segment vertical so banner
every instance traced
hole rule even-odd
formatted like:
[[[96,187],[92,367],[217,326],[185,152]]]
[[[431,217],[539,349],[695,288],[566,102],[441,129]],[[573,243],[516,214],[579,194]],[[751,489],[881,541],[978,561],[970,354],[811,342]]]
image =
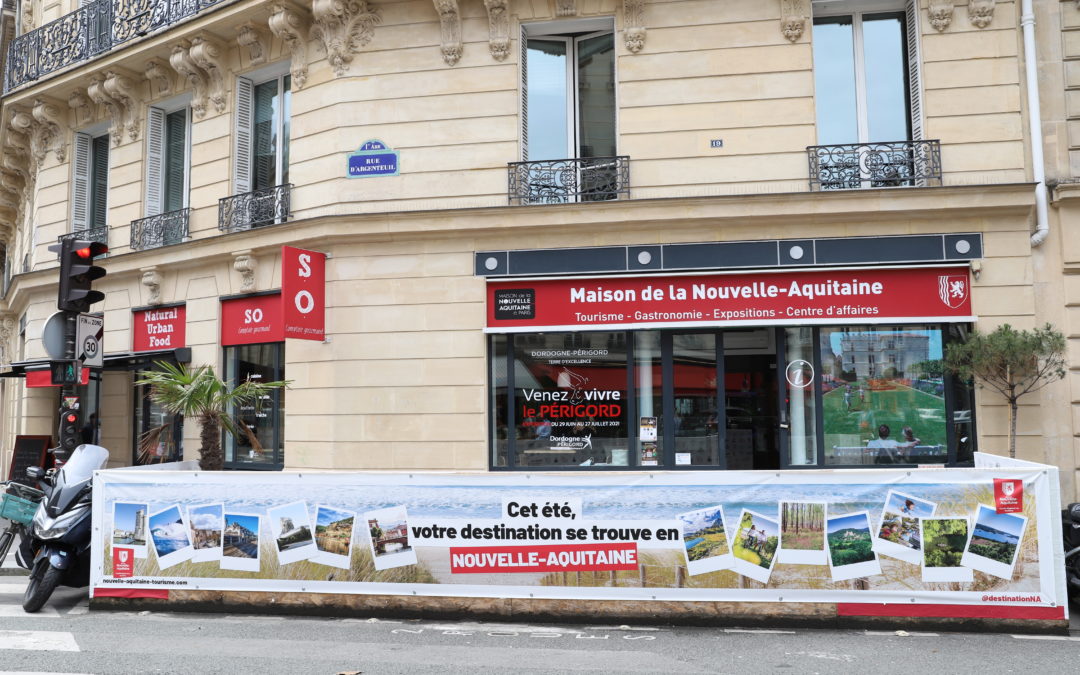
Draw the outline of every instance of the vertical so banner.
[[[282,250],[282,303],[285,337],[321,341],[325,338],[325,254],[283,245]]]

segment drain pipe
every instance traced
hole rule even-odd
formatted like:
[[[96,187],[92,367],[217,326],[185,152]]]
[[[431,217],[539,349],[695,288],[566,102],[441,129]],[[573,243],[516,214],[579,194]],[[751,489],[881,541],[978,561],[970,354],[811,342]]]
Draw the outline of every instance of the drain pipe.
[[[1023,33],[1023,38],[1031,151],[1031,158],[1035,185],[1036,229],[1030,239],[1032,247],[1037,247],[1043,243],[1049,234],[1048,209],[1048,192],[1046,182],[1038,82],[1038,66],[1036,54],[1035,31],[1035,16],[1033,10],[1033,0],[1022,0],[1021,24]]]

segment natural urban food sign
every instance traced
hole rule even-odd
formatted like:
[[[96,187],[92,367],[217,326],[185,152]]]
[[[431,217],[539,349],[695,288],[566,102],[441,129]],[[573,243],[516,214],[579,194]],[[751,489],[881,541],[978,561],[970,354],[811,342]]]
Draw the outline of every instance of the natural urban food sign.
[[[488,281],[488,331],[501,332],[594,326],[615,327],[741,325],[822,324],[841,322],[880,323],[898,320],[957,321],[971,318],[970,285],[966,269],[954,267],[877,268],[842,269],[740,273],[556,278],[552,279]]]
[[[133,311],[133,351],[138,352],[145,351],[168,350],[186,347],[186,306],[182,304],[168,306],[162,306]]]
[[[96,473],[94,484],[92,591],[95,595],[149,589],[342,593],[485,597],[681,601],[736,601],[891,604],[940,616],[973,616],[971,605],[990,616],[1016,615],[1021,607],[1028,618],[1060,619],[1063,615],[1061,568],[1056,562],[1056,468],[1028,463],[988,466],[978,454],[975,469],[749,472],[534,474],[143,472],[123,468]],[[1018,481],[1026,493],[1021,512],[1001,513],[995,506],[995,480]]]

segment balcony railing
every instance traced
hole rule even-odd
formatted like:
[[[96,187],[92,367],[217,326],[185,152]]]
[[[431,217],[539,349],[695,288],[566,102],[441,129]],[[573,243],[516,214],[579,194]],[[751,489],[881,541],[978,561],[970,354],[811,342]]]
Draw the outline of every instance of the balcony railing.
[[[130,245],[133,250],[142,250],[180,243],[188,236],[190,209],[183,208],[132,221],[131,226],[131,240]]]
[[[223,198],[219,199],[219,229],[225,232],[240,231],[287,221],[291,214],[290,196],[292,184],[286,184]]]
[[[4,82],[4,93],[57,70],[92,58],[134,38],[144,36],[228,0],[95,0],[74,11],[12,40],[7,57]]]
[[[895,187],[920,187],[941,184],[942,175],[940,145],[939,140],[926,140],[855,144],[808,146],[807,150],[809,163],[810,187],[811,191]]]
[[[580,202],[611,201],[630,194],[629,167],[630,158],[626,156],[594,157],[539,161],[515,162],[508,164],[508,195],[510,203],[519,205],[542,204],[556,204]]]
[[[101,226],[99,227],[79,230],[57,237],[58,243],[62,244],[64,240],[71,239],[77,239],[100,243],[108,245],[108,240],[109,226]]]

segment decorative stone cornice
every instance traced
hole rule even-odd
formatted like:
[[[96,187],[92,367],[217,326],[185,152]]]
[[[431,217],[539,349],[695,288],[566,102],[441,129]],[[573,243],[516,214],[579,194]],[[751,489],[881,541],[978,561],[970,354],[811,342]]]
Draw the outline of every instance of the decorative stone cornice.
[[[27,0],[21,3],[21,19],[20,23],[21,33],[24,34],[34,29],[35,27],[35,21],[33,9],[34,3]]]
[[[995,0],[969,0],[968,7],[968,17],[972,24],[981,29],[989,26],[992,21],[995,8]]]
[[[508,56],[511,42],[509,34],[509,0],[484,0],[484,4],[488,14],[489,24],[489,49],[493,58],[499,61],[503,60]]]
[[[293,86],[297,89],[302,88],[306,82],[308,71],[308,60],[307,47],[309,35],[313,36],[314,31],[307,11],[290,3],[282,2],[273,2],[268,24],[272,33],[284,42],[291,55],[290,72]]]
[[[170,66],[179,74],[186,78],[193,90],[191,105],[194,116],[198,119],[204,118],[206,112],[209,83],[208,76],[194,61],[189,52],[191,44],[185,40],[180,42],[173,46],[169,59]]]
[[[44,161],[45,155],[50,149],[54,150],[58,162],[62,163],[66,162],[66,151],[67,145],[64,139],[64,133],[67,127],[65,116],[64,107],[61,103],[51,98],[39,97],[34,100],[31,115],[38,124],[31,137],[31,147],[35,154],[35,161],[40,166]]]
[[[14,352],[14,340],[17,335],[18,321],[17,315],[13,312],[5,310],[0,313],[0,363],[4,367],[9,367],[13,359]]]
[[[258,266],[258,262],[250,249],[233,253],[234,260],[233,267],[241,276],[241,283],[239,292],[244,293],[256,291],[256,284],[255,273]]]
[[[145,64],[144,74],[146,78],[150,83],[152,96],[163,96],[172,92],[172,79],[170,70],[165,63],[157,59],[152,59]],[[157,90],[155,95],[155,85]]]
[[[434,0],[435,8],[440,17],[441,35],[441,49],[444,61],[450,66],[456,65],[462,55],[461,22],[460,11],[457,0]]]
[[[106,71],[104,85],[105,92],[113,99],[120,108],[123,118],[123,127],[131,141],[138,140],[140,131],[141,121],[140,113],[141,101],[136,92],[136,82],[140,80],[137,75],[115,68]],[[118,145],[118,141],[114,137],[113,144]]]
[[[939,32],[946,30],[952,21],[954,10],[954,2],[951,0],[930,0],[927,10],[929,21],[933,28]]]
[[[224,113],[227,103],[227,99],[225,91],[225,79],[221,63],[222,48],[215,40],[204,34],[200,34],[192,38],[189,50],[189,55],[196,65],[207,74],[209,86],[208,93],[209,100],[213,105],[217,113]]]
[[[355,54],[373,38],[374,26],[382,20],[375,8],[371,6],[367,0],[312,0],[312,11],[314,22],[311,32],[311,37],[320,41],[326,50],[328,60],[336,75],[341,76],[347,72]]]
[[[87,95],[86,91],[77,89],[68,96],[68,105],[73,111],[74,117],[73,126],[78,127],[89,121],[93,114],[91,107],[91,102]]]
[[[252,66],[261,64],[265,62],[267,49],[262,31],[254,22],[249,21],[236,27],[237,35],[237,44],[242,48],[246,48],[248,52],[248,65]]]
[[[20,157],[17,152],[5,149],[0,160],[4,173],[3,183],[5,187],[17,191],[20,196],[20,201],[23,202],[27,188],[33,184],[33,177],[29,171],[26,157]]]
[[[781,0],[781,31],[785,38],[793,43],[797,42],[803,35],[808,14],[808,9],[806,0]]]
[[[577,16],[576,0],[556,0],[556,15],[561,17],[568,16]]]
[[[123,135],[122,106],[107,93],[104,86],[106,78],[105,74],[97,73],[90,76],[90,83],[87,89],[88,96],[94,103],[105,107],[111,120],[110,135],[114,146],[118,146]]]
[[[623,15],[624,27],[623,31],[625,44],[628,51],[635,54],[641,51],[645,45],[646,31],[643,14],[645,0],[623,0]]]
[[[162,277],[156,265],[151,267],[141,268],[141,284],[147,288],[148,296],[146,302],[149,305],[158,305],[162,303],[162,298],[160,288],[162,281]]]
[[[19,109],[14,109],[9,124],[8,141],[15,154],[20,160],[20,164],[25,163],[26,170],[32,176],[36,174],[45,157],[47,150],[42,147],[39,125],[29,112]]]

